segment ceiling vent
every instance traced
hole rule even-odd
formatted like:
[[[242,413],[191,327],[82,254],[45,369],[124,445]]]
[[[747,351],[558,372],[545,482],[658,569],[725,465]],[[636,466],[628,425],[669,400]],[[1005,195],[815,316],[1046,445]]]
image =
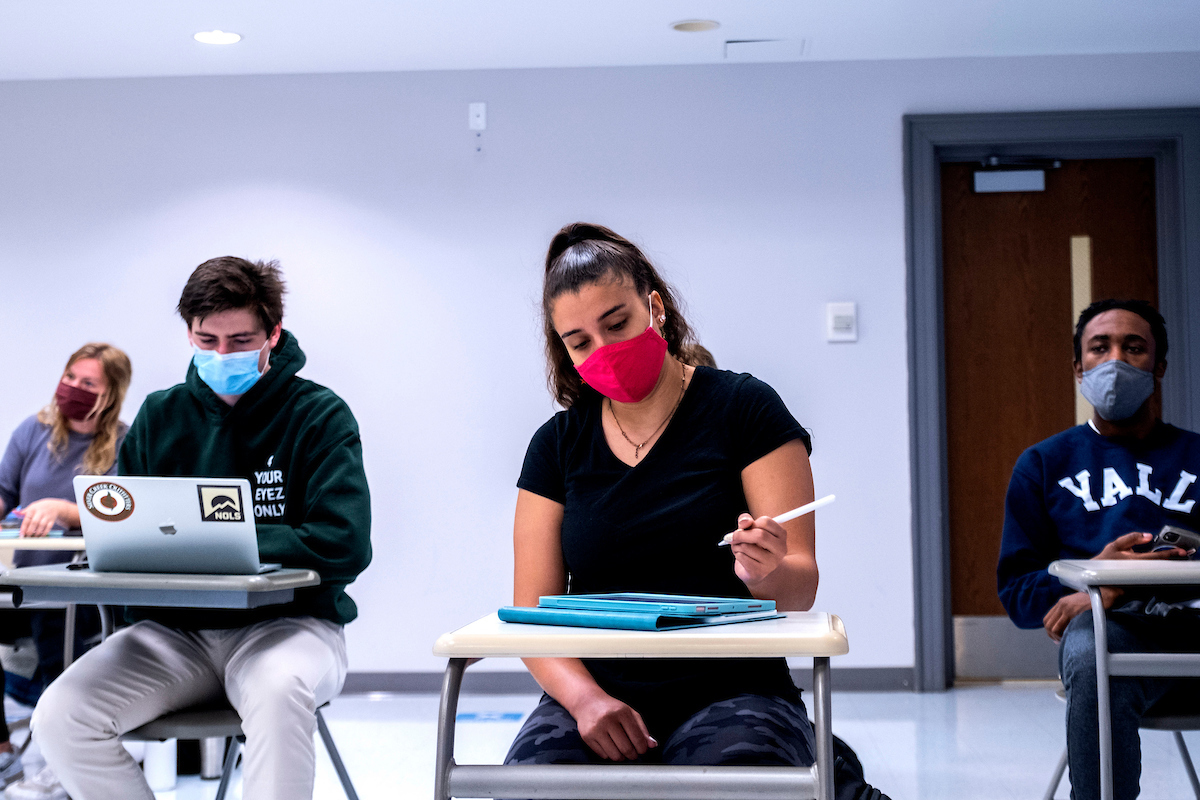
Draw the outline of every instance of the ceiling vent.
[[[805,55],[806,39],[743,39],[741,40],[726,40],[724,56],[727,62],[746,63],[785,62],[800,60]]]

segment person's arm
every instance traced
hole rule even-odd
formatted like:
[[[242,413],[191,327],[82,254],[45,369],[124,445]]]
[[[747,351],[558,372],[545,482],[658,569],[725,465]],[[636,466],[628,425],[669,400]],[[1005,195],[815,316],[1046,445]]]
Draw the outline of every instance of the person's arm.
[[[999,597],[1010,617],[1018,627],[1029,629],[1044,628],[1050,638],[1058,642],[1071,620],[1091,607],[1087,592],[1073,592],[1048,573],[1049,564],[1062,557],[1064,550],[1062,535],[1047,512],[1041,486],[1039,465],[1031,454],[1026,454],[1017,463],[1006,495],[1005,517],[997,576]],[[1107,545],[1094,559],[1126,558],[1155,559],[1178,557],[1183,552],[1174,550],[1157,553],[1134,553],[1131,548],[1149,541],[1151,535],[1135,532],[1120,537]],[[1100,590],[1105,608],[1109,608],[1123,592],[1114,586]]]
[[[635,710],[604,692],[578,658],[525,658],[524,663],[542,688],[571,714],[585,743],[596,753],[607,759],[617,761],[634,758],[656,745],[640,716]],[[562,554],[561,535],[564,508],[562,504],[521,488],[518,495],[514,527],[514,605],[536,607],[542,595],[562,594],[566,591],[567,576]]]
[[[44,498],[27,504],[22,510],[23,517],[19,535],[23,537],[45,537],[52,529],[79,529],[80,521],[77,503],[57,498]]]
[[[998,595],[1011,620],[1020,628],[1035,629],[1044,626],[1043,619],[1054,605],[1071,592],[1048,572],[1049,564],[1061,557],[1064,547],[1060,534],[1046,509],[1042,486],[1040,465],[1034,453],[1026,453],[1017,461],[1006,495],[1001,547],[997,568]]]
[[[1184,558],[1188,555],[1180,548],[1173,548],[1148,552],[1136,552],[1132,548],[1150,543],[1154,535],[1147,532],[1133,532],[1119,537],[1105,546],[1092,560],[1155,560]],[[1054,641],[1059,641],[1067,625],[1071,620],[1091,607],[1088,592],[1074,592],[1063,597],[1049,610],[1043,619],[1043,626]],[[1104,586],[1099,589],[1104,609],[1110,609],[1117,598],[1125,594],[1122,587]]]
[[[0,461],[0,517],[19,505],[21,470],[29,455],[32,431],[36,430],[34,419],[30,418],[14,432]],[[45,498],[28,504],[22,508],[22,522],[19,535],[23,537],[42,537],[56,527],[79,527],[78,507],[71,501],[55,498]]]
[[[782,525],[773,521],[773,517],[810,502],[815,498],[810,463],[804,442],[792,440],[746,466],[742,472],[742,482],[750,513],[741,515],[732,542],[736,573],[757,599],[774,599],[779,610],[809,610],[815,599],[819,578],[815,552],[815,521],[813,513],[803,516]]]
[[[22,430],[23,426],[17,429],[9,439],[3,455],[0,459],[0,518],[19,505],[19,495],[21,467],[24,462],[24,455],[23,448],[18,440]]]
[[[148,456],[143,445],[147,410],[143,404],[125,435],[118,452],[118,458],[116,474],[130,476],[143,476],[148,474]]]
[[[311,568],[319,572],[323,582],[350,583],[371,561],[370,528],[371,515],[369,491],[362,462],[360,439],[356,425],[322,450],[306,456],[302,463],[295,463],[293,469],[305,469],[304,491],[301,497],[287,497],[286,504],[304,503],[299,525],[257,523],[260,559],[265,562],[279,562],[291,567]]]
[[[43,537],[56,527],[68,530],[79,529],[81,525],[77,503],[72,500],[53,498],[46,498],[29,504],[23,510],[24,516],[20,531],[21,537]],[[115,475],[117,466],[115,462],[106,474]],[[118,455],[120,452],[122,441],[118,439]]]

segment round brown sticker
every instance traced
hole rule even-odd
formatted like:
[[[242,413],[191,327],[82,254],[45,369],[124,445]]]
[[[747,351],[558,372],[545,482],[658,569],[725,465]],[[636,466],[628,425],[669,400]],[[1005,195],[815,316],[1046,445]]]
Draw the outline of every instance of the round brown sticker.
[[[107,521],[120,521],[126,519],[134,512],[134,501],[130,493],[123,487],[115,483],[107,482],[94,484],[87,489],[84,496],[84,507],[97,518]]]

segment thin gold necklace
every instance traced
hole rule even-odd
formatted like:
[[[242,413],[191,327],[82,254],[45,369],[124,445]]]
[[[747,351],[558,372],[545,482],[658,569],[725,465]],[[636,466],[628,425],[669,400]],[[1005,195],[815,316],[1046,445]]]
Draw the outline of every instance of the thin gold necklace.
[[[608,398],[610,412],[620,432],[625,440],[635,448],[635,462],[639,459],[640,449],[644,446],[659,433],[676,412],[684,396],[686,380],[686,368],[682,371],[681,380],[681,391],[676,403],[672,410],[662,421],[650,435],[640,444],[634,442],[623,429],[615,413],[611,398]]]

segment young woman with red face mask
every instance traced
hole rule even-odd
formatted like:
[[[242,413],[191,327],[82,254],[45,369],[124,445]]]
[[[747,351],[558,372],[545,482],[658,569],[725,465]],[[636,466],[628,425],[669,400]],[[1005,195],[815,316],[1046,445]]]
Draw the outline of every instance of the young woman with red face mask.
[[[106,344],[92,343],[80,348],[69,359],[49,405],[26,420],[16,429],[0,462],[0,515],[19,509],[21,537],[41,537],[56,528],[79,529],[79,518],[70,480],[77,474],[116,474],[116,456],[127,427],[118,419],[133,369],[125,352]]]
[[[90,343],[71,355],[48,406],[26,419],[15,429],[0,461],[0,516],[19,526],[20,537],[43,537],[56,528],[78,536],[79,517],[71,481],[76,474],[116,474],[116,458],[127,427],[118,417],[133,372],[127,354],[108,344]],[[6,639],[32,634],[38,651],[38,668],[22,700],[30,701],[63,670],[63,611],[57,611],[7,612],[2,626]],[[18,567],[69,561],[72,553],[61,551],[16,550],[13,563]],[[0,783],[15,774],[7,756],[11,751],[6,728],[0,728]],[[76,624],[82,639],[99,626],[93,609],[81,606]],[[82,653],[82,641],[77,640],[76,653]]]
[[[515,605],[536,606],[541,594],[640,591],[774,599],[781,610],[806,610],[813,604],[818,582],[812,514],[780,526],[770,518],[814,499],[808,435],[769,386],[751,376],[700,366],[695,342],[671,289],[635,245],[604,227],[574,223],[557,233],[547,255],[543,297],[545,343],[551,393],[565,408],[535,433],[522,468],[515,521]],[[680,764],[812,764],[815,743],[805,709],[783,659],[643,660],[526,659],[527,666],[546,693],[513,744],[506,763],[556,763],[640,760]],[[731,549],[717,546],[724,534],[736,529]]]

